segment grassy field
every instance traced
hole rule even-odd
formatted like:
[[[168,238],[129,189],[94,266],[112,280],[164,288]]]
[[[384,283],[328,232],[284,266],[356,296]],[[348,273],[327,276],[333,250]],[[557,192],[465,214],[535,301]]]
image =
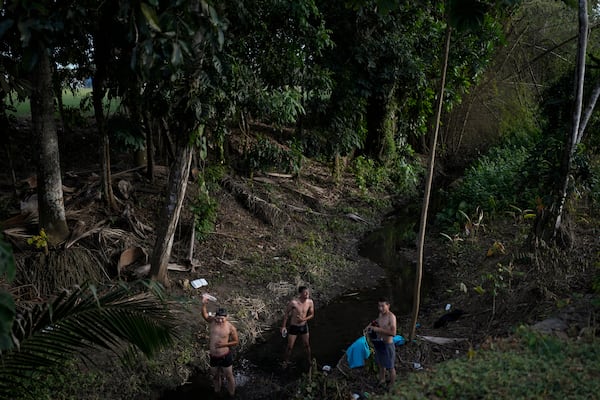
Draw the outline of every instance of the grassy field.
[[[91,96],[92,90],[91,88],[82,88],[73,93],[69,90],[64,90],[62,98],[63,102],[65,108],[80,109],[81,101]],[[15,103],[16,111],[9,113],[18,117],[30,117],[31,110],[30,109],[30,104],[28,100]],[[83,116],[93,116],[93,111],[90,106],[89,108],[81,112]],[[111,104],[111,113],[115,110],[117,106],[114,101]],[[106,101],[108,105],[108,100],[106,100]],[[91,105],[91,100],[89,104]]]

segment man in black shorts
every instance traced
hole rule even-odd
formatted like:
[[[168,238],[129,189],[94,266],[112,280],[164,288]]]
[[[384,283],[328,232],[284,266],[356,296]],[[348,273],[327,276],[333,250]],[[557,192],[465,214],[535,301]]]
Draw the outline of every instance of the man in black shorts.
[[[298,290],[298,297],[291,300],[286,306],[281,332],[284,337],[287,333],[288,341],[284,358],[284,368],[287,367],[295,342],[298,336],[300,337],[308,357],[309,365],[311,361],[311,350],[309,342],[309,333],[307,321],[314,317],[314,304],[310,296],[309,289],[304,286],[300,286]],[[287,322],[289,318],[291,324],[287,330]]]
[[[237,331],[234,325],[227,321],[227,313],[225,309],[219,308],[214,316],[208,315],[206,304],[209,301],[203,297],[202,306],[202,313],[203,317],[209,324],[210,329],[209,348],[211,374],[213,381],[215,392],[220,392],[223,379],[223,375],[227,381],[227,388],[229,395],[233,397],[235,394],[235,381],[232,370],[233,356],[230,348],[238,344],[239,340]]]

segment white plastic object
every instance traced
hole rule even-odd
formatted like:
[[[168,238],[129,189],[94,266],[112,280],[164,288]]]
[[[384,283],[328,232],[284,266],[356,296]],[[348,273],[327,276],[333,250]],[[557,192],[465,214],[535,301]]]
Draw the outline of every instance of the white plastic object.
[[[205,293],[201,296],[204,298],[205,298],[210,301],[215,302],[217,301],[217,298],[207,293]]]
[[[287,337],[287,330],[288,329],[284,328],[281,330],[281,334],[283,338]]]
[[[331,370],[331,366],[327,365],[324,365],[322,368],[323,371],[326,372],[330,372]]]
[[[451,308],[451,304],[446,304],[445,309],[447,311],[449,311]]]
[[[191,286],[196,289],[201,287],[203,286],[207,286],[208,284],[208,282],[203,278],[199,279],[197,279],[190,282]]]

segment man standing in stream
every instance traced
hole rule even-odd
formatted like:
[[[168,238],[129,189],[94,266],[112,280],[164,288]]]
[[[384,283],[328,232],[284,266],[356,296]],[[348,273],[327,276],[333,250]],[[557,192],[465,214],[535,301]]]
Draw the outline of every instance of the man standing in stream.
[[[283,323],[281,329],[282,337],[287,335],[288,340],[284,358],[284,369],[288,366],[289,360],[297,337],[300,336],[308,358],[309,367],[312,361],[311,354],[311,350],[309,340],[309,331],[307,322],[314,317],[314,304],[310,296],[309,289],[305,286],[298,287],[298,297],[291,300],[287,305],[284,314]],[[287,327],[288,318],[290,321],[289,330]]]
[[[215,392],[220,392],[224,376],[227,382],[227,391],[232,398],[235,394],[235,380],[232,369],[233,357],[231,347],[236,346],[239,341],[237,330],[234,325],[227,321],[227,313],[225,309],[219,308],[214,316],[209,315],[207,311],[207,306],[208,298],[203,295],[202,302],[202,316],[209,324],[210,333],[209,340],[209,349],[211,373]]]
[[[396,334],[397,328],[396,316],[390,310],[390,302],[385,298],[378,299],[378,307],[379,313],[378,318],[371,323],[366,329],[371,336],[375,352],[375,360],[379,370],[379,386],[386,386],[385,375],[388,370],[390,379],[389,384],[391,388],[394,385],[396,377],[395,362],[395,346],[393,339]]]

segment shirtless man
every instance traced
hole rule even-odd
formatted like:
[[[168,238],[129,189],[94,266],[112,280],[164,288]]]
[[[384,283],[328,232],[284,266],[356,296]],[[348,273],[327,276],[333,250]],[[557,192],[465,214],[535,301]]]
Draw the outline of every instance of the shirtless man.
[[[395,346],[392,338],[396,335],[397,327],[396,316],[390,310],[390,302],[385,298],[378,299],[378,307],[379,313],[378,318],[374,321],[366,328],[367,332],[376,334],[376,338],[372,340],[375,351],[375,360],[379,368],[379,385],[385,385],[385,375],[386,369],[389,373],[390,379],[390,388],[394,383],[396,378],[395,361]]]
[[[309,297],[310,295],[308,287],[303,286],[298,287],[298,297],[291,300],[286,306],[281,332],[284,337],[287,331],[288,341],[285,353],[284,362],[284,368],[288,363],[297,337],[300,336],[308,357],[309,366],[311,362],[311,350],[309,342],[309,333],[307,321],[314,317],[314,302]],[[290,319],[290,325],[288,330],[286,327],[288,319]]]
[[[227,313],[225,309],[219,308],[214,317],[208,314],[206,305],[209,299],[203,297],[202,302],[202,316],[209,324],[210,329],[209,348],[211,374],[213,381],[215,392],[220,392],[222,383],[223,376],[225,376],[227,381],[227,391],[232,398],[235,394],[235,381],[232,368],[233,360],[233,356],[230,347],[237,345],[239,341],[237,331],[234,325],[227,321]]]

